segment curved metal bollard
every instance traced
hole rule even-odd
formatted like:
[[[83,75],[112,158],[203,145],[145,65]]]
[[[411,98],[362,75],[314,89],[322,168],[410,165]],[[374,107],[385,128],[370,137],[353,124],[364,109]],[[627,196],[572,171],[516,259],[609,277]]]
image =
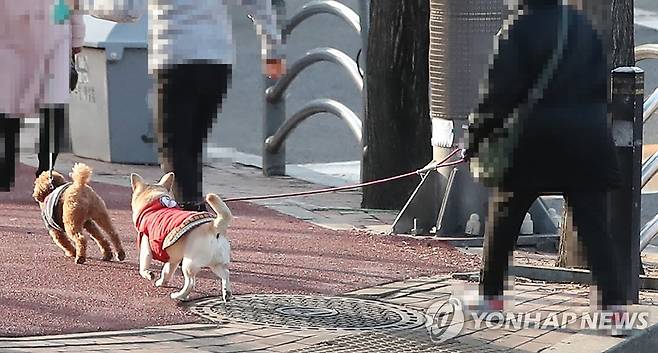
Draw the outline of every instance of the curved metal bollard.
[[[310,102],[286,121],[285,114],[285,93],[295,79],[303,70],[317,62],[331,62],[345,69],[357,86],[359,93],[363,94],[364,81],[355,62],[351,57],[339,50],[332,48],[316,48],[308,52],[300,59],[291,65],[288,72],[277,81],[265,77],[265,113],[263,127],[264,140],[262,153],[263,159],[263,172],[265,176],[285,175],[285,140],[296,127],[308,118],[318,113],[330,113],[340,118],[347,123],[354,136],[360,144],[362,137],[362,123],[358,116],[343,104],[331,99],[321,99]],[[283,26],[282,35],[285,42],[295,28],[312,16],[319,14],[331,14],[343,20],[359,34],[363,35],[361,17],[354,11],[340,2],[332,0],[315,0],[307,3]],[[361,10],[368,8],[361,0]]]
[[[361,93],[363,90],[363,80],[359,72],[357,65],[353,59],[341,51],[333,48],[317,48],[308,52],[299,60],[292,65],[286,75],[279,80],[272,86],[266,90],[266,97],[268,101],[275,102],[282,98],[283,95],[290,85],[303,70],[317,62],[332,62],[342,67],[347,70],[352,80],[357,86]]]
[[[275,134],[269,137],[265,141],[265,148],[270,152],[277,152],[282,146],[284,141],[287,137],[300,123],[314,115],[321,113],[330,113],[340,118],[347,123],[351,131],[357,140],[361,141],[362,137],[362,123],[358,116],[351,110],[343,104],[337,101],[330,99],[318,99],[310,102],[286,121]]]
[[[654,114],[658,111],[658,88],[656,88],[656,90],[648,97],[644,103],[644,108],[643,121],[646,123],[647,120]]]
[[[640,232],[640,252],[643,251],[658,234],[658,214],[643,226]],[[650,179],[658,173],[658,152],[656,152],[643,163],[641,175],[641,185],[642,189],[648,183]],[[636,62],[653,59],[658,59],[658,44],[644,44],[635,48]],[[658,110],[658,87],[644,102],[643,111],[643,120],[645,124]]]
[[[352,9],[337,1],[329,0],[315,0],[309,2],[302,7],[299,12],[290,19],[282,32],[282,36],[285,38],[300,24],[307,19],[318,14],[332,14],[342,19],[358,33],[361,33],[361,20],[359,15],[355,13]]]
[[[648,59],[658,59],[658,44],[646,44],[638,46],[634,50],[635,54],[636,62],[642,61]]]

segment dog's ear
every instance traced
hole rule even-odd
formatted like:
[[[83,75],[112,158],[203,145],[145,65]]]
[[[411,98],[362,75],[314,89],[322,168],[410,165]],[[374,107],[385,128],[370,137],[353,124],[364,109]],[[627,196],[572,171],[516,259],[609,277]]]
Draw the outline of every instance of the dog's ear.
[[[143,178],[139,175],[135,173],[132,173],[130,176],[131,182],[131,186],[133,191],[140,187],[144,184],[144,182]]]
[[[49,188],[44,181],[43,178],[37,178],[35,181],[35,186],[33,192],[33,198],[38,202],[43,202],[50,192]]]
[[[169,172],[162,177],[158,183],[158,185],[160,185],[164,187],[170,192],[172,191],[174,179],[174,174],[173,172]]]

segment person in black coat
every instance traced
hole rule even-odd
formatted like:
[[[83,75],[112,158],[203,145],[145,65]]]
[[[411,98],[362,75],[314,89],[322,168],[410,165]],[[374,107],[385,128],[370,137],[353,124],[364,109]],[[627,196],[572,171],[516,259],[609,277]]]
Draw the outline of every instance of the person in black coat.
[[[537,197],[543,194],[562,193],[573,210],[574,220],[580,241],[585,245],[588,262],[601,294],[600,300],[604,307],[623,305],[624,299],[606,214],[607,192],[619,186],[621,179],[607,110],[609,73],[607,58],[601,39],[587,18],[575,7],[561,5],[561,0],[524,0],[522,14],[500,34],[493,63],[486,81],[484,94],[470,120],[466,155],[471,158],[471,165],[476,178],[492,189],[484,248],[484,266],[481,279],[481,293],[494,307],[502,305],[503,284],[508,268],[509,255],[513,250],[526,212]]]

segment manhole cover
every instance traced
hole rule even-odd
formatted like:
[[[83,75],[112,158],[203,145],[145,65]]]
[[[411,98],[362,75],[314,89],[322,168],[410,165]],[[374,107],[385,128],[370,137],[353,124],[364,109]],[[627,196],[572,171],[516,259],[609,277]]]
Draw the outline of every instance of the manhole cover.
[[[295,295],[245,295],[236,297],[226,305],[220,298],[202,300],[190,307],[191,311],[205,318],[215,321],[229,320],[253,324],[299,329],[344,330],[359,330],[388,329],[392,330],[416,328],[424,324],[425,320],[423,314],[401,306],[373,301],[351,298]]]

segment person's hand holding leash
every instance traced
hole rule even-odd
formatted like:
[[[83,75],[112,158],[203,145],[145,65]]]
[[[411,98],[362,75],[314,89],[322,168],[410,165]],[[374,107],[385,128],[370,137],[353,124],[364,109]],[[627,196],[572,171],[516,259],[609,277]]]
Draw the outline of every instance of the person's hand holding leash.
[[[278,79],[286,73],[285,60],[281,59],[266,59],[264,63],[264,74],[273,79]]]

